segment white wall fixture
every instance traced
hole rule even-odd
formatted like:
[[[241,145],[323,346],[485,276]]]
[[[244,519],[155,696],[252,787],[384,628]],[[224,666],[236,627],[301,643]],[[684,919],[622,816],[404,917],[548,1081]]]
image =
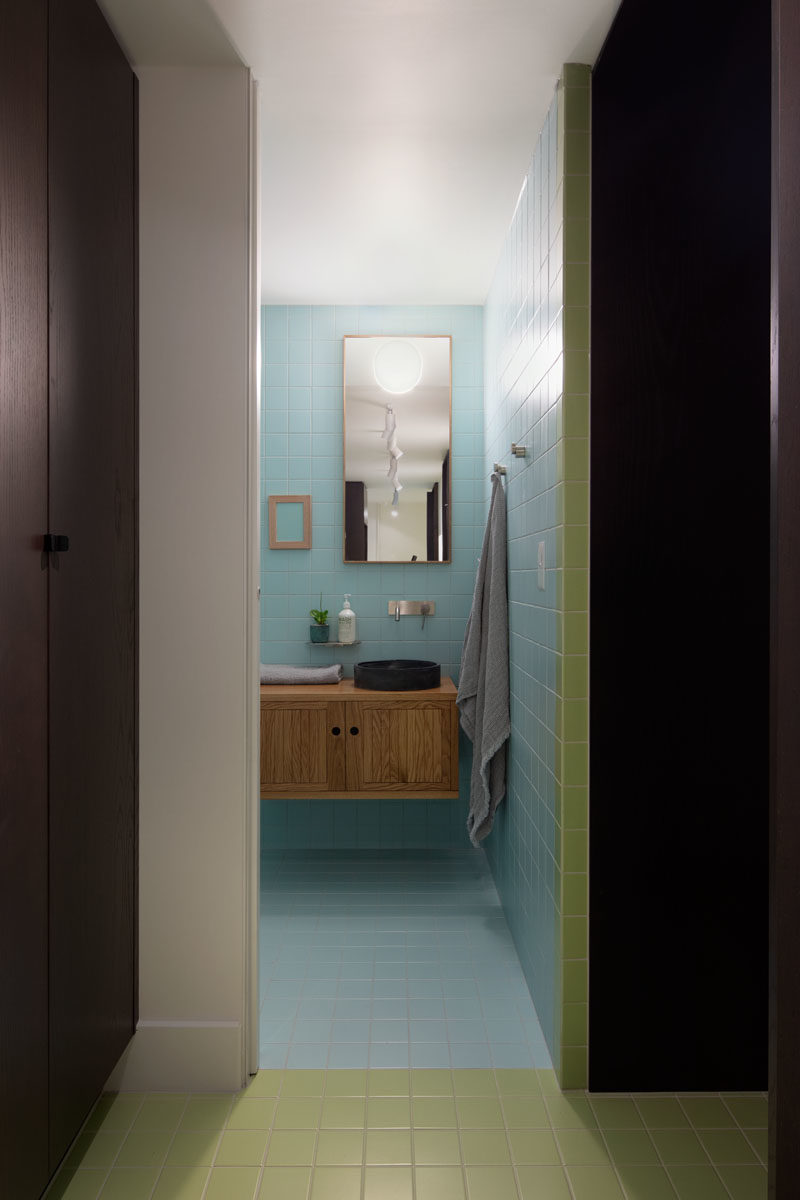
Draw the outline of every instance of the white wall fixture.
[[[399,493],[402,489],[402,484],[399,479],[398,472],[398,459],[403,456],[403,452],[399,447],[397,437],[397,423],[395,415],[391,407],[387,405],[386,424],[381,436],[386,439],[389,458],[389,466],[387,472],[387,477],[393,489],[392,506],[392,515],[396,515],[399,498]]]
[[[373,369],[376,381],[383,390],[395,395],[406,394],[419,384],[422,378],[423,368],[422,357],[415,345],[408,341],[395,338],[383,342],[376,351],[373,362]]]

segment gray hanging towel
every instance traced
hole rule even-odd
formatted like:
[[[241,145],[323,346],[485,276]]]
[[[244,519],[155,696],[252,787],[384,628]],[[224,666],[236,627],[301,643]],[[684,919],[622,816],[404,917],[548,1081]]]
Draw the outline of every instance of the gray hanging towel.
[[[474,744],[467,828],[472,844],[478,846],[491,830],[495,811],[505,792],[506,743],[510,732],[506,520],[506,500],[500,477],[492,473],[492,492],[488,519],[477,574],[472,606],[467,624],[462,652],[457,700],[462,728]]]

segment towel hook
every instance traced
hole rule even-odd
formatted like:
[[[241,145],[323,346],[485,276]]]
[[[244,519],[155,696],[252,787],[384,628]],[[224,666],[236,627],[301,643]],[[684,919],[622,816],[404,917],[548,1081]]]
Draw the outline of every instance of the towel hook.
[[[527,447],[524,445],[513,443],[511,445],[511,452],[517,457],[526,457],[527,453]]]
[[[494,472],[501,476],[505,476],[507,473],[507,469],[505,465],[501,465],[497,463],[494,463],[493,468]]]

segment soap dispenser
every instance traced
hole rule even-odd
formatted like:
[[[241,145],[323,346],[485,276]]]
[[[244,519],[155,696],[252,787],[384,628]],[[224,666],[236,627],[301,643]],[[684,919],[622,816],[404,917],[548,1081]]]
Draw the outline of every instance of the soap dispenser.
[[[338,617],[338,639],[340,643],[347,644],[351,644],[355,642],[356,638],[356,615],[350,605],[350,593],[344,595],[344,606]]]

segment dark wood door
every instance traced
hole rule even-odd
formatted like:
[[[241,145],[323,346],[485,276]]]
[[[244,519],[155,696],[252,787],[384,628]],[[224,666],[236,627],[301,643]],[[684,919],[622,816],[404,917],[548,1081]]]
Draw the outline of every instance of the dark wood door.
[[[47,581],[41,551],[47,516],[47,373],[46,0],[0,5],[0,565],[0,975],[0,1195],[25,1200],[39,1195],[47,1180]]]
[[[771,741],[771,894],[770,1037],[770,1197],[774,1200],[792,1200],[800,1194],[800,1022],[800,978],[797,931],[800,926],[800,692],[800,392],[800,226],[796,217],[800,188],[800,12],[795,0],[777,0],[773,9],[773,103],[772,444]]]
[[[770,10],[763,0],[624,0],[594,71],[592,90],[592,258],[590,1006],[590,1087],[594,1090],[762,1089],[766,1084],[767,1039],[769,480]]]
[[[137,440],[135,302],[135,84],[132,72],[93,0],[61,0],[50,9],[49,117],[50,351],[50,529],[69,538],[69,551],[52,557],[50,573],[50,1162],[57,1164],[133,1032],[135,1015],[136,650]]]

